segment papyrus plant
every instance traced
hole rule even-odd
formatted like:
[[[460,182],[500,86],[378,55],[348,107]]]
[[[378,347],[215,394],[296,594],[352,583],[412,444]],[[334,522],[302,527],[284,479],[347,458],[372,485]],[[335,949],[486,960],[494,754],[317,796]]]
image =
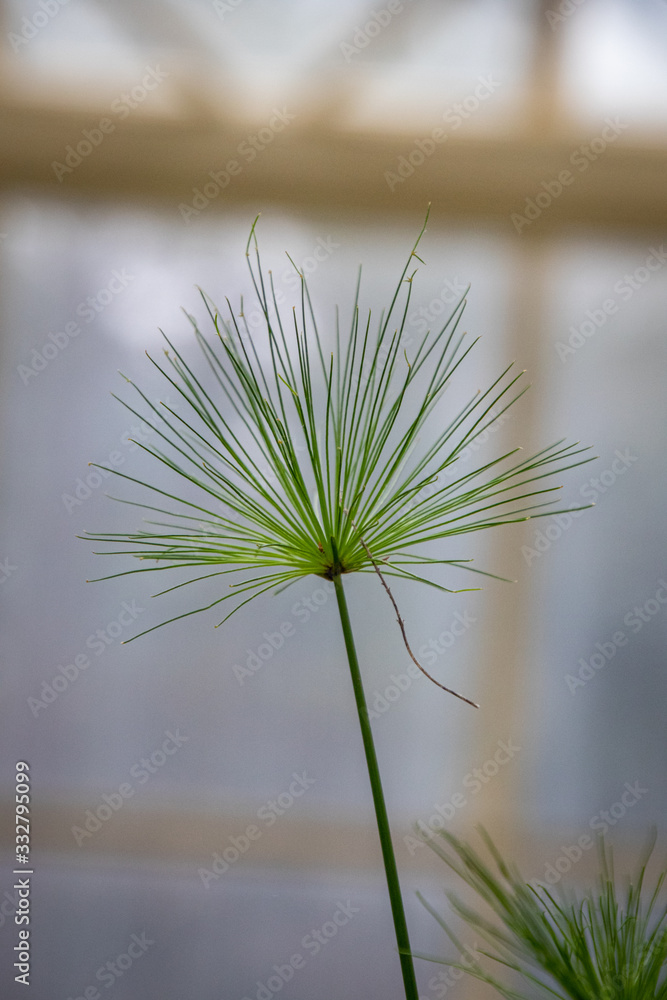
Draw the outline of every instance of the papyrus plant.
[[[249,330],[242,307],[220,311],[201,293],[212,327],[207,338],[189,316],[202,357],[190,362],[168,341],[163,364],[155,362],[180,404],[155,406],[135,384],[142,411],[123,403],[155,431],[157,446],[136,442],[145,453],[147,468],[159,463],[173,473],[174,488],[168,490],[109,468],[108,472],[146,487],[158,500],[141,506],[160,516],[134,533],[89,535],[147,563],[127,573],[167,571],[178,579],[161,594],[197,581],[206,581],[211,599],[201,607],[186,609],[169,622],[231,602],[233,606],[223,621],[249,601],[310,574],[333,581],[358,712],[382,848],[406,996],[416,1000],[417,990],[389,825],[343,583],[345,573],[377,573],[389,594],[388,577],[420,582],[448,593],[441,571],[470,567],[467,561],[437,548],[437,543],[486,528],[555,513],[553,475],[583,462],[582,448],[558,442],[525,459],[517,448],[472,468],[455,465],[462,452],[523,394],[510,365],[485,392],[477,391],[462,408],[443,416],[442,398],[474,344],[460,329],[464,297],[441,328],[424,333],[408,354],[403,335],[412,299],[416,252],[425,224],[408,258],[391,300],[377,320],[359,309],[360,275],[345,326],[337,314],[322,336],[303,275],[300,300],[289,317],[281,317],[270,272],[263,272],[253,226],[246,250],[252,283],[265,320],[261,335]],[[405,627],[395,608],[406,645]]]
[[[634,873],[622,888],[615,874],[611,847],[598,839],[599,869],[597,884],[578,895],[571,885],[565,888],[525,882],[515,865],[506,862],[485,830],[480,832],[491,857],[491,863],[475,849],[445,830],[428,843],[482,905],[481,909],[451,892],[447,895],[453,912],[485,942],[474,950],[463,949],[456,933],[430,903],[419,897],[463,956],[464,960],[450,961],[425,955],[420,956],[464,971],[474,978],[493,987],[508,1000],[532,1000],[537,997],[554,1000],[667,1000],[667,900],[659,901],[667,872],[661,871],[652,886],[647,884],[646,870],[656,839],[652,834]],[[520,986],[508,981],[513,972]]]

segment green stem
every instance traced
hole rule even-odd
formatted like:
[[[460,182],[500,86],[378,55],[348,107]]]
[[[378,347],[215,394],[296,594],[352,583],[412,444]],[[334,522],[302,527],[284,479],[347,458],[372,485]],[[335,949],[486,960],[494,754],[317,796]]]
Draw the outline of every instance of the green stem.
[[[379,769],[349,615],[340,572],[333,579],[349,663],[369,775],[395,929],[405,991],[407,1000],[418,1000],[418,993],[403,903]]]

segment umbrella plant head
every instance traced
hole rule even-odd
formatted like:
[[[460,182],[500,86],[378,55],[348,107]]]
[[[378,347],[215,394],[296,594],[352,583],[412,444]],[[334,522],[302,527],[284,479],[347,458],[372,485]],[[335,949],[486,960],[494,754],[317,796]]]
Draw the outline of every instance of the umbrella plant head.
[[[423,582],[447,592],[438,575],[444,566],[481,572],[464,560],[436,550],[436,543],[454,536],[558,512],[550,476],[589,460],[583,448],[559,441],[528,458],[519,457],[518,448],[471,468],[460,460],[464,450],[501,417],[523,392],[510,364],[484,392],[479,391],[443,419],[441,400],[474,344],[459,327],[466,296],[457,303],[446,322],[409,345],[404,334],[413,295],[418,245],[426,227],[425,221],[388,305],[376,320],[360,308],[360,275],[348,324],[343,330],[337,313],[333,331],[321,336],[305,278],[301,275],[301,299],[288,318],[280,314],[271,272],[263,273],[253,225],[245,253],[264,322],[262,335],[251,332],[243,307],[220,312],[202,292],[214,333],[208,340],[189,316],[208,371],[195,370],[167,337],[164,363],[153,362],[177,395],[178,406],[156,405],[136,386],[144,411],[123,403],[154,431],[158,444],[135,443],[173,476],[169,490],[109,468],[114,474],[147,487],[157,499],[152,503],[129,502],[153,512],[145,527],[133,533],[87,536],[150,563],[129,573],[171,570],[187,574],[160,593],[203,581],[214,587],[213,601],[168,619],[173,621],[235,599],[232,609],[219,624],[253,598],[312,574],[334,582],[376,814],[406,1000],[419,1000],[409,937],[372,731],[341,577],[352,572],[377,573],[394,606],[407,650],[419,669],[386,577]]]
[[[214,601],[176,617],[184,617],[240,597],[224,620],[254,597],[311,574],[331,580],[343,573],[374,572],[381,564],[383,575],[423,582],[447,592],[437,575],[442,566],[475,570],[462,558],[437,558],[432,551],[437,540],[553,513],[557,486],[545,479],[588,460],[586,449],[560,441],[525,459],[517,448],[472,468],[457,462],[465,448],[500,418],[525,390],[509,365],[492,384],[443,420],[439,409],[436,431],[425,448],[420,443],[446,390],[476,342],[460,330],[465,294],[442,327],[426,332],[407,350],[404,344],[424,223],[389,303],[377,319],[360,309],[360,277],[345,330],[338,313],[325,347],[304,275],[299,303],[288,317],[281,316],[271,272],[262,271],[254,222],[245,252],[263,319],[262,334],[251,331],[243,309],[219,311],[202,292],[213,335],[205,337],[193,316],[188,316],[210,375],[205,379],[168,340],[162,364],[150,359],[177,394],[179,406],[155,405],[132,383],[144,405],[143,413],[123,402],[155,432],[157,445],[134,442],[174,474],[175,487],[168,491],[110,468],[109,472],[147,487],[157,499],[153,504],[135,504],[161,516],[132,534],[87,534],[151,564],[133,572],[173,569],[188,576],[160,593],[203,580],[235,579],[216,590]]]
[[[453,892],[447,894],[453,913],[484,940],[483,946],[465,950],[451,925],[418,893],[420,899],[461,953],[462,959],[455,961],[414,954],[468,973],[471,977],[491,986],[506,1000],[529,1000],[538,996],[553,1000],[665,1000],[667,996],[667,905],[660,898],[667,873],[662,867],[652,888],[646,878],[648,863],[656,842],[656,830],[651,831],[635,872],[622,887],[615,874],[612,847],[598,835],[599,872],[597,884],[580,895],[572,886],[560,887],[558,894],[553,886],[525,882],[516,866],[504,858],[484,828],[479,829],[492,860],[490,864],[475,848],[445,830],[428,844],[464,884],[473,890],[475,901],[484,903],[482,911]],[[505,978],[510,971],[518,974],[511,985]],[[521,992],[521,979],[529,992]]]

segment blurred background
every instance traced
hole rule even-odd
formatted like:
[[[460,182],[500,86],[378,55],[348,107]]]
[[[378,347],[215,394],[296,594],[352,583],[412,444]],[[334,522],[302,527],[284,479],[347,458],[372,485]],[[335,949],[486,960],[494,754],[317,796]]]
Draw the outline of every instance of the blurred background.
[[[166,0],[134,4],[121,0],[5,0],[0,7],[0,186],[2,485],[2,824],[5,861],[0,888],[2,996],[23,995],[14,983],[13,762],[30,762],[33,790],[33,1000],[98,997],[220,1000],[402,996],[365,765],[332,590],[314,578],[252,604],[218,631],[214,612],[187,619],[126,646],[121,641],[184,608],[179,592],[151,601],[157,585],[143,574],[90,585],[85,580],[128,567],[102,560],[78,537],[84,530],[133,531],[140,513],[105,496],[139,497],[130,482],[103,477],[90,461],[142,479],[144,456],[128,437],[150,442],[152,432],[109,395],[131,400],[119,370],[137,381],[154,402],[170,392],[143,354],[160,350],[159,326],[198,362],[182,307],[207,322],[197,290],[244,307],[250,326],[261,330],[246,268],[245,241],[258,211],[260,249],[289,310],[298,290],[285,251],[306,273],[324,337],[332,336],[335,303],[350,311],[358,265],[363,261],[362,305],[381,310],[432,203],[408,325],[417,332],[436,321],[471,283],[465,328],[482,339],[459,373],[465,392],[485,388],[511,360],[527,370],[533,387],[506,419],[463,458],[472,464],[518,444],[532,452],[564,436],[594,446],[597,461],[564,474],[564,507],[595,501],[594,509],[502,529],[452,544],[450,554],[518,582],[450,596],[398,583],[394,589],[413,645],[438,678],[481,703],[478,713],[406,672],[409,664],[386,594],[372,577],[346,580],[415,949],[455,957],[453,947],[414,897],[418,889],[445,912],[446,871],[414,833],[414,822],[471,836],[480,821],[519,864],[526,878],[587,882],[595,868],[594,834],[607,828],[623,870],[655,823],[664,860],[667,555],[664,544],[665,314],[667,283],[667,5],[657,0],[317,0]],[[418,963],[423,998],[487,996],[435,964]],[[466,574],[443,576],[446,587],[471,586]],[[215,600],[214,583],[186,600]],[[286,963],[298,952],[304,961],[288,978]]]

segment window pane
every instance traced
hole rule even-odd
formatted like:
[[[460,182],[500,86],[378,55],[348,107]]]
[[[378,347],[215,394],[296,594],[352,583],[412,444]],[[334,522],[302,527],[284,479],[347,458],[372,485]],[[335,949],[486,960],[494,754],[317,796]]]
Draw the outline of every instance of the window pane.
[[[569,430],[594,445],[599,460],[578,470],[573,499],[597,505],[580,516],[549,519],[528,533],[527,572],[537,581],[531,661],[537,666],[530,700],[537,708],[531,728],[533,740],[542,744],[530,799],[539,822],[584,823],[620,799],[627,783],[640,782],[648,791],[622,823],[641,827],[664,816],[667,804],[663,778],[665,746],[664,707],[667,690],[664,652],[667,635],[667,599],[664,534],[665,374],[666,354],[664,332],[665,256],[660,242],[621,240],[614,242],[571,239],[555,252],[549,268],[550,307],[544,361],[552,385],[543,409],[546,437]]]
[[[667,85],[667,8],[664,4],[651,2],[638,3],[627,0],[588,0],[580,6],[554,4],[554,9],[569,7],[570,12],[551,23],[553,30],[562,34],[562,78],[564,86],[564,97],[571,115],[584,121],[598,123],[607,116],[619,116],[634,130],[644,130],[659,127],[662,132],[667,124],[667,107],[664,96]]]

